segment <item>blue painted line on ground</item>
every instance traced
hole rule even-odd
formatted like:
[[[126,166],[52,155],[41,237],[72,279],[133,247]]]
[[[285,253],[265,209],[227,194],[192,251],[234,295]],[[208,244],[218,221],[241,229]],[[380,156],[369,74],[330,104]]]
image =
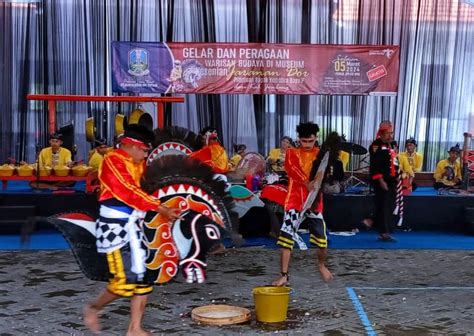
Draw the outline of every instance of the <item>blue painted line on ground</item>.
[[[351,299],[355,309],[361,321],[364,326],[368,336],[376,336],[377,334],[373,328],[371,323],[364,309],[362,304],[358,298],[358,297],[354,289],[350,287],[347,287],[346,289],[350,298]]]
[[[353,289],[362,290],[474,290],[474,287],[466,286],[467,287],[461,286],[463,287],[449,286],[444,287],[442,286],[431,286],[429,287],[352,287]]]

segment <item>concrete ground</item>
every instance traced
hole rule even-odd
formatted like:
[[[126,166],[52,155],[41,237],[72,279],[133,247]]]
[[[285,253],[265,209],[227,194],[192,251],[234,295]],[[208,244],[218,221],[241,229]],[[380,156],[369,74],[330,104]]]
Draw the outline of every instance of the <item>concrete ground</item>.
[[[389,250],[331,250],[329,265],[335,276],[330,284],[323,283],[316,271],[314,262],[315,250],[294,252],[290,272],[291,287],[295,290],[291,296],[287,322],[275,324],[264,324],[255,321],[252,288],[270,283],[278,274],[278,250],[262,248],[228,249],[224,254],[213,256],[209,259],[208,280],[204,285],[188,285],[179,277],[176,282],[156,288],[150,298],[144,321],[145,326],[156,334],[201,335],[253,335],[257,334],[314,335],[474,335],[474,251]],[[82,322],[82,309],[84,304],[104,288],[104,284],[88,280],[83,276],[69,251],[12,251],[0,253],[0,335],[89,335]],[[241,325],[221,326],[208,326],[196,324],[190,317],[192,308],[213,303],[225,303],[249,308],[253,314],[251,321]],[[127,325],[129,308],[127,299],[121,299],[108,307],[103,313],[102,322],[103,335],[124,335]]]

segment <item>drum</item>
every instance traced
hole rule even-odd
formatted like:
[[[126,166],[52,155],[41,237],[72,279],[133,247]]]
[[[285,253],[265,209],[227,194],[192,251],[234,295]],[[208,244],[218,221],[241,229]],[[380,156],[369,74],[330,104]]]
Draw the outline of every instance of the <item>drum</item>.
[[[265,171],[266,167],[266,163],[264,158],[261,154],[254,152],[248,152],[242,156],[242,158],[237,166],[237,170],[245,170],[249,173],[254,174],[263,175]]]

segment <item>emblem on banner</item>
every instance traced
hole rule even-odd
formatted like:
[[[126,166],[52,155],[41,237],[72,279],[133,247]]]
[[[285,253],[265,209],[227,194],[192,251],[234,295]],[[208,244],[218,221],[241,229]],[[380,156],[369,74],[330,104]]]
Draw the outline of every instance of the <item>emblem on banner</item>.
[[[369,80],[371,82],[381,78],[387,75],[388,74],[386,69],[385,66],[381,65],[372,69],[367,72],[367,76]]]
[[[198,87],[198,84],[204,75],[203,72],[204,68],[198,61],[192,60],[187,60],[183,65],[183,81],[194,89]]]
[[[128,73],[135,76],[143,76],[149,74],[149,63],[148,50],[140,48],[129,50],[128,65],[129,68]]]
[[[387,48],[388,49],[384,49],[383,51],[385,55],[389,60],[394,53],[394,50]]]

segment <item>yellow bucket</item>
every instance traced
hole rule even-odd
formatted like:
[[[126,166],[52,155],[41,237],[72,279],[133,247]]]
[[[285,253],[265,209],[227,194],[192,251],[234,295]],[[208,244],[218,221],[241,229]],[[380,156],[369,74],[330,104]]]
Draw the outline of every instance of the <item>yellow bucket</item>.
[[[257,287],[253,289],[253,293],[256,315],[257,320],[261,322],[273,323],[276,322],[282,322],[286,320],[291,288],[287,287],[264,286],[262,287]]]

